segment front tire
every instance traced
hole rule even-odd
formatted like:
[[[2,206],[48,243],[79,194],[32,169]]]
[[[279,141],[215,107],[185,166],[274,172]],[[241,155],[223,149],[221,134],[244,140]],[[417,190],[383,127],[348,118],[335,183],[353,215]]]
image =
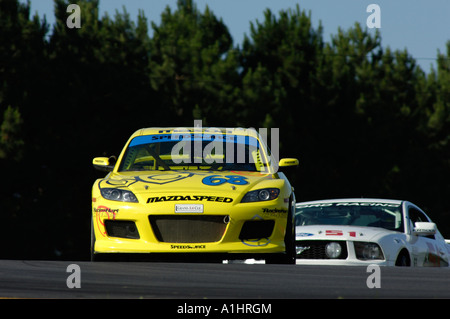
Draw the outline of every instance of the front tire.
[[[93,222],[91,219],[91,232],[90,249],[90,261],[97,261],[97,260],[94,248],[95,248],[95,241],[96,241]]]
[[[295,213],[294,215],[295,209],[295,197],[292,195],[290,199],[290,204],[288,212],[287,219],[286,231],[284,240],[285,244],[285,253],[275,254],[265,260],[267,264],[295,264]]]
[[[395,266],[402,267],[409,267],[411,266],[411,262],[409,254],[407,250],[403,249],[399,254],[396,260],[395,265]]]

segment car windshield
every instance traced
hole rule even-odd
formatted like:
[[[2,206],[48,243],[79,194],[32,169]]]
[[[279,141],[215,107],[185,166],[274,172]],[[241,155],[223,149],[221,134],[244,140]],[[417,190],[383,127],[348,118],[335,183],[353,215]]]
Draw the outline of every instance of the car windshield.
[[[357,226],[378,227],[390,230],[404,232],[403,225],[402,210],[400,205],[388,203],[366,202],[342,202],[338,203],[315,203],[296,206],[296,226],[317,225],[348,225]]]
[[[191,134],[176,136],[169,134],[159,134],[157,135],[148,135],[135,137],[130,143],[119,166],[119,171],[174,170],[188,170],[192,169],[217,170],[233,170],[242,171],[265,172],[268,166],[264,151],[260,143],[255,137],[249,136],[224,135],[215,134],[211,135],[203,134]]]

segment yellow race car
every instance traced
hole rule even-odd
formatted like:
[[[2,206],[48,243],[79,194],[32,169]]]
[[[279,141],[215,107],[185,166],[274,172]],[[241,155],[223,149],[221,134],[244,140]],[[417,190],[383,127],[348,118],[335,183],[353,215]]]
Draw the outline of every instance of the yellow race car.
[[[99,260],[113,256],[182,257],[187,260],[199,256],[213,260],[254,258],[263,259],[268,263],[295,263],[295,225],[294,221],[295,197],[292,187],[284,173],[277,171],[277,167],[297,166],[298,159],[281,159],[275,166],[264,141],[255,129],[219,129],[195,128],[147,128],[136,131],[129,139],[117,160],[113,157],[97,157],[92,161],[95,168],[109,172],[106,177],[95,181],[92,192],[91,260]]]

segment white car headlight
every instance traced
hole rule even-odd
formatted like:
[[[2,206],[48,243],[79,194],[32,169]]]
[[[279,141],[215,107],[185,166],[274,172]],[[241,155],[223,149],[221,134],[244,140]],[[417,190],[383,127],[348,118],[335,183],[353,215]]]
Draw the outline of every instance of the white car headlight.
[[[102,197],[108,200],[118,201],[127,202],[138,202],[137,198],[136,197],[131,191],[114,188],[103,188],[102,187],[101,192]]]
[[[354,242],[356,257],[361,260],[383,260],[384,256],[380,246],[379,245],[375,243],[365,242]]]
[[[242,203],[246,202],[250,202],[265,201],[276,199],[279,196],[280,190],[276,188],[267,188],[265,189],[256,190],[248,192],[241,200]]]
[[[333,259],[335,259],[339,257],[340,256],[342,252],[342,248],[340,244],[336,242],[329,242],[325,247],[325,252],[328,258]]]

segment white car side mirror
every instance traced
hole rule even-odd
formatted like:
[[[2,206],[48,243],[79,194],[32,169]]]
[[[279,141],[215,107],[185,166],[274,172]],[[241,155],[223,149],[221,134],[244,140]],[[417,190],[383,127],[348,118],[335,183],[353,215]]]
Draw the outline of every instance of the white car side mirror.
[[[436,234],[437,230],[436,224],[431,222],[416,222],[413,230],[413,234],[419,236],[427,236]]]

